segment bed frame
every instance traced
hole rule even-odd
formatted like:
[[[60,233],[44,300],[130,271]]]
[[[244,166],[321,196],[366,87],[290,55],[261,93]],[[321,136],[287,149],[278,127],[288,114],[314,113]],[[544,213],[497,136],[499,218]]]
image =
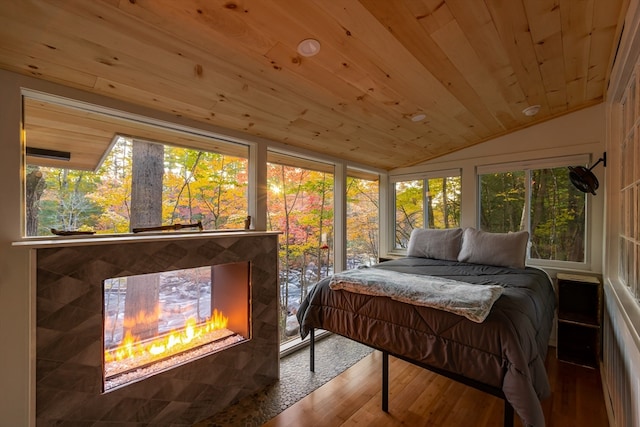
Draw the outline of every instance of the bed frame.
[[[504,401],[504,408],[503,427],[514,427],[514,409],[507,400],[503,392],[500,388],[491,386],[445,370],[419,362],[410,359],[363,343],[363,344],[382,352],[382,397],[381,410],[388,413],[389,368],[389,355],[448,378],[481,391],[497,397]],[[315,329],[311,328],[309,332],[310,344],[310,371],[315,373]]]

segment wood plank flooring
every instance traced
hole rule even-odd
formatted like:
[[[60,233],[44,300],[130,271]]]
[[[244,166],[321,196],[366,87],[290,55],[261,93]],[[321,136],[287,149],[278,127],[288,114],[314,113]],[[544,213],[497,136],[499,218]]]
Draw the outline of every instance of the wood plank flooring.
[[[503,401],[390,356],[390,380],[389,413],[381,412],[381,353],[376,351],[371,354],[336,378],[318,389],[265,424],[266,427],[331,426],[443,426],[472,426],[477,427],[502,426],[503,414]],[[553,395],[542,403],[547,427],[607,427],[608,423],[599,371],[557,361],[554,348],[550,348],[546,364]],[[322,361],[316,361],[316,370],[322,369]],[[522,427],[521,422],[516,416],[515,427]]]

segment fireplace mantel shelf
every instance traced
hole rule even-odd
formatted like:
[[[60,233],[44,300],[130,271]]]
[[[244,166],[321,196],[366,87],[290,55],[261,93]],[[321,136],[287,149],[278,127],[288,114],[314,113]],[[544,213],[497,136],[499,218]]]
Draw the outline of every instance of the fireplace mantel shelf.
[[[40,238],[28,239],[11,243],[15,246],[34,248],[66,247],[73,246],[83,246],[113,244],[120,244],[175,240],[198,239],[210,239],[236,237],[276,235],[282,234],[280,231],[231,230],[226,231],[210,231],[164,232],[114,235],[68,236],[57,238],[48,238],[44,239]]]

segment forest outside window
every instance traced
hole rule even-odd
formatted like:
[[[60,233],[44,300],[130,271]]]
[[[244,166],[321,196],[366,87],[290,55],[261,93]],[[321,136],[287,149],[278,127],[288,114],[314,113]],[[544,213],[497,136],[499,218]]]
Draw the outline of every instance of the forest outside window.
[[[280,313],[279,318],[281,345],[296,339],[299,335],[296,314],[301,302],[318,281],[331,275],[334,267],[334,240],[333,236],[334,212],[334,165],[269,151],[267,158],[267,229],[283,232],[279,240]]]
[[[526,229],[530,234],[529,259],[583,263],[586,263],[586,195],[575,188],[570,182],[568,165],[579,164],[586,164],[586,157],[574,160],[566,160],[566,165],[558,165],[556,161],[548,167],[515,169],[490,172],[491,167],[484,167],[479,170],[480,201],[479,218],[479,225],[482,230],[490,232],[513,232]]]
[[[50,236],[53,230],[102,234],[129,233],[133,228],[177,224],[183,225],[201,223],[204,229],[243,229],[248,211],[248,146],[103,113],[24,97],[26,157],[24,187],[26,236]],[[67,153],[68,156],[41,156],[48,153]]]
[[[347,235],[346,248],[346,262],[347,270],[365,265],[371,265],[377,263],[379,258],[379,175],[354,169],[348,169],[347,176],[346,199],[347,212],[346,219],[346,231]]]
[[[398,180],[394,183],[395,217],[395,242],[394,249],[406,249],[411,232],[414,228],[429,228],[440,229],[455,228],[460,226],[461,192],[461,183],[459,170],[438,173],[425,178]]]

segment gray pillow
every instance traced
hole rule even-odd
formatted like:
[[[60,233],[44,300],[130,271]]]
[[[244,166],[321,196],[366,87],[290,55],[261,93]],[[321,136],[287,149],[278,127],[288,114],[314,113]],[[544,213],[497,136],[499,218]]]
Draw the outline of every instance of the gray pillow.
[[[460,250],[462,235],[462,228],[448,229],[427,229],[417,228],[412,230],[407,251],[408,256],[436,259],[456,261]]]
[[[525,268],[526,251],[529,235],[527,231],[503,233],[492,233],[486,232],[472,228],[465,228],[463,235],[462,244],[458,257],[458,261],[497,266],[516,268]]]

